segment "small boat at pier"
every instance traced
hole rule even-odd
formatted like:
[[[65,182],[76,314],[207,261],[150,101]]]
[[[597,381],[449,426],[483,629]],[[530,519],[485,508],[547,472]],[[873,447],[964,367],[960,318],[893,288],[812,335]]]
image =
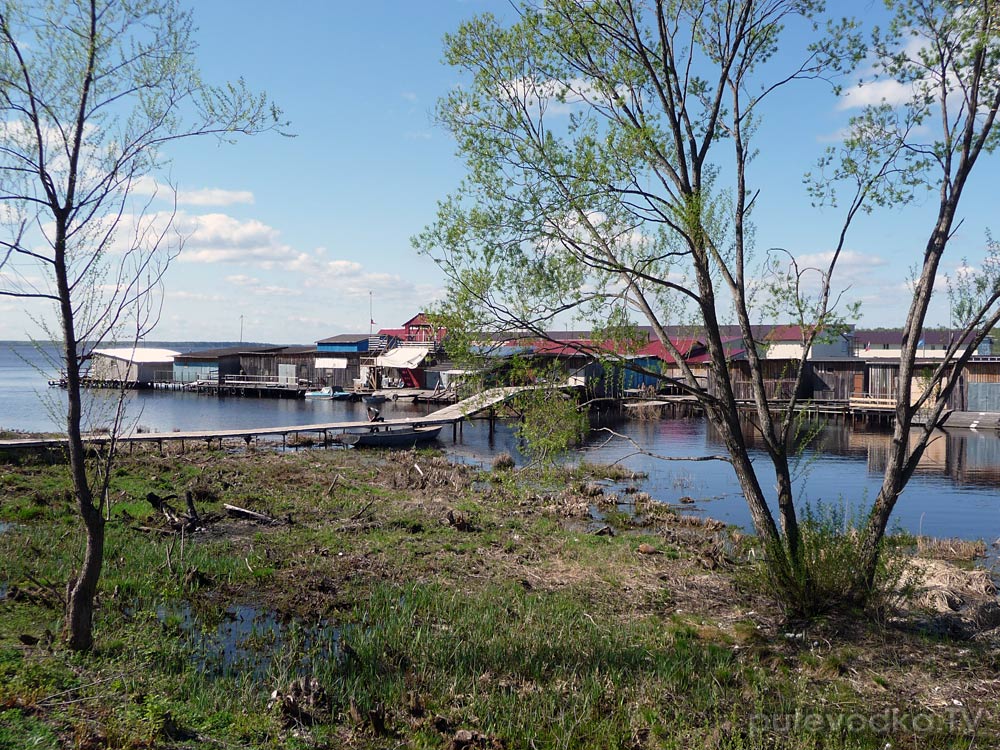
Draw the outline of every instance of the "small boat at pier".
[[[345,446],[362,447],[395,448],[409,448],[435,441],[443,427],[435,426],[393,429],[386,427],[379,427],[367,432],[347,432],[333,436],[333,440]]]
[[[367,395],[363,396],[363,401],[367,404],[371,405],[380,404],[384,403],[387,399],[387,395],[380,393],[374,393]]]
[[[335,393],[330,385],[319,389],[306,391],[304,395],[305,399],[324,400],[332,400]]]
[[[306,399],[315,400],[345,400],[351,398],[352,394],[350,392],[339,390],[334,390],[331,386],[327,386],[320,389],[306,391],[304,395]]]

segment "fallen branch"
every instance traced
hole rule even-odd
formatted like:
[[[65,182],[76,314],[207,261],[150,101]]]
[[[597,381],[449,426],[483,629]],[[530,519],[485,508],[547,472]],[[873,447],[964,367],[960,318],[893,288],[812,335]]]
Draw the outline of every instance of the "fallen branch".
[[[355,520],[360,519],[363,514],[374,504],[376,498],[374,498],[358,512],[350,517],[350,520]]]
[[[140,525],[130,527],[134,530],[148,533],[152,533],[164,535],[174,535],[176,532],[172,529],[166,529],[162,528],[145,526]]]
[[[617,464],[634,455],[643,455],[665,461],[720,461],[728,463],[733,462],[729,456],[723,455],[683,456],[667,456],[651,452],[640,447],[636,441],[629,437],[603,426],[594,431],[608,432],[610,436],[600,447],[604,446],[611,442],[614,438],[618,438],[628,441],[635,448],[634,452],[620,458],[613,462],[612,465]]]
[[[223,503],[223,507],[229,515],[243,517],[262,522],[271,524],[278,523],[278,519],[268,515],[237,506]]]

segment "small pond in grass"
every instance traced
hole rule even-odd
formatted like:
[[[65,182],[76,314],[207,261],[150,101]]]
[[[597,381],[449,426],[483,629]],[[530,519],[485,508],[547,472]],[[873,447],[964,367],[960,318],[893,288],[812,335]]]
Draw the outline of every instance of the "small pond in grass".
[[[319,666],[339,658],[341,651],[341,630],[325,621],[310,624],[296,619],[282,620],[274,611],[247,605],[230,605],[221,615],[213,614],[210,622],[200,615],[186,601],[159,604],[155,609],[156,616],[162,627],[181,636],[189,655],[197,669],[211,676],[251,675],[257,682],[275,678],[286,680],[313,674]]]

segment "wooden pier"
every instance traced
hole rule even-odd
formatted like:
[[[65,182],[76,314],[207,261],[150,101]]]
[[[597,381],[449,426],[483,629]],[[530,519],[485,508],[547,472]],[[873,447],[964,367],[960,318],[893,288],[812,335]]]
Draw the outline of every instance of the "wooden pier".
[[[415,417],[386,419],[377,423],[358,421],[299,425],[246,429],[183,431],[159,433],[135,433],[117,437],[118,442],[125,444],[155,443],[161,448],[165,442],[180,442],[183,448],[185,442],[204,442],[210,445],[217,440],[221,446],[224,439],[243,439],[247,444],[262,437],[280,437],[283,445],[287,445],[288,437],[314,434],[322,437],[322,443],[327,443],[331,434],[387,427],[453,425],[453,438],[457,439],[462,422],[486,411],[492,432],[496,416],[494,408],[520,393],[539,386],[522,386],[490,389],[426,415]],[[68,439],[63,438],[32,438],[0,440],[0,450],[9,449],[52,448],[66,445]],[[109,434],[88,434],[84,438],[89,445],[105,445],[113,439]]]

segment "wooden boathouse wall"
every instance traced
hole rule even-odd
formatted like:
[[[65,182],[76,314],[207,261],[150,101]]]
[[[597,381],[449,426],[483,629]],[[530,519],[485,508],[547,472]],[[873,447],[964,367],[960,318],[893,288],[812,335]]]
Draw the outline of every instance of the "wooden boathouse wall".
[[[317,358],[330,358],[346,360],[347,367],[343,368],[315,368],[315,381],[318,385],[335,387],[344,390],[349,390],[353,388],[355,379],[360,378],[361,360],[362,354],[358,352],[338,352],[334,354],[317,354]]]
[[[860,395],[863,391],[863,387],[865,371],[865,362],[858,360],[827,360],[810,362],[811,374],[811,399],[818,401],[834,401],[847,403],[852,395]]]
[[[264,351],[241,353],[240,360],[241,374],[254,378],[261,377],[277,378],[285,372],[294,372],[294,377],[299,381],[310,383],[315,382],[315,366],[316,348],[311,345],[301,347],[286,347],[269,351]]]
[[[799,363],[795,360],[779,359],[765,359],[760,362],[763,372],[765,391],[768,398],[779,401],[789,399],[793,394],[795,382],[794,374]],[[740,401],[752,401],[754,397],[749,363],[745,360],[734,360],[729,362],[729,372],[735,397]],[[796,396],[803,399],[811,398],[812,391],[811,364],[806,363],[806,376]],[[720,392],[716,376],[710,373],[708,392],[714,395]]]

